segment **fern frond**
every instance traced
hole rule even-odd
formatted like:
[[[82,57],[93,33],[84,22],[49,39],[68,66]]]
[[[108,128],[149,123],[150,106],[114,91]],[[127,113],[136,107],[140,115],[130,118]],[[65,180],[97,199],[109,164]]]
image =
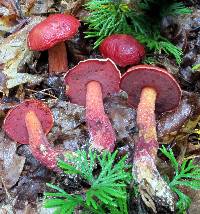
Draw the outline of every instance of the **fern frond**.
[[[197,64],[193,66],[192,69],[194,71],[199,71],[200,69],[200,64]],[[200,134],[200,131],[199,132]]]
[[[176,176],[178,174],[179,170],[179,165],[174,155],[172,150],[170,148],[169,152],[163,145],[161,149],[160,147],[161,152],[169,159],[171,164],[175,170]]]
[[[45,198],[44,207],[49,208],[57,208],[55,212],[55,213],[64,214],[69,213],[67,214],[72,214],[75,208],[83,202],[83,200],[81,196],[77,195],[73,195],[73,196],[69,194],[62,189],[57,186],[51,184],[47,184],[47,186],[48,186],[57,191],[58,192],[46,192],[45,194]]]
[[[126,4],[121,0],[90,0],[85,4],[85,8],[91,13],[85,20],[85,22],[88,26],[88,30],[84,33],[86,38],[95,38],[94,48],[97,48],[106,36],[119,33],[124,34],[129,34],[135,37],[142,43],[147,46],[150,51],[156,52],[160,52],[162,51],[167,54],[171,55],[175,58],[177,63],[180,64],[182,59],[183,54],[181,50],[165,38],[160,35],[159,29],[160,21],[164,15],[173,15],[186,14],[191,12],[190,8],[185,7],[183,3],[164,0],[159,1],[151,0],[136,0],[132,2],[133,6],[131,7],[127,4]],[[157,11],[153,16],[150,15],[154,10]]]
[[[182,50],[174,45],[168,40],[160,35],[158,31],[155,29],[153,34],[144,34],[146,35],[140,34],[135,34],[135,38],[139,40],[142,44],[146,45],[146,46],[149,50],[154,51],[160,52],[162,51],[167,54],[172,55],[173,55],[176,60],[177,64],[180,64],[182,60],[182,56],[183,54]]]
[[[90,183],[91,183],[94,181],[93,170],[95,166],[96,162],[95,164],[97,154],[94,152],[93,154],[91,150],[90,149],[88,153],[85,151],[80,150],[76,152],[76,155],[72,154],[73,155],[68,154],[66,157],[66,158],[68,161],[69,162],[65,162],[60,160],[58,162],[58,166],[62,169],[63,169],[66,174],[78,174],[80,175]]]
[[[63,169],[66,174],[77,174],[83,177],[90,186],[90,188],[84,193],[85,197],[83,197],[80,195],[70,195],[60,188],[56,186],[51,184],[46,184],[57,192],[49,192],[45,194],[47,200],[45,204],[46,207],[56,207],[59,212],[61,213],[67,210],[70,214],[77,206],[81,205],[85,210],[96,211],[91,213],[104,213],[104,208],[107,210],[122,210],[122,205],[126,211],[127,209],[127,194],[126,187],[129,183],[132,177],[131,178],[130,166],[126,164],[126,156],[117,162],[116,163],[116,159],[117,151],[112,154],[108,152],[103,152],[101,156],[98,156],[96,152],[92,152],[90,149],[89,152],[83,151],[79,151],[74,155],[67,155],[66,160],[67,158],[68,162],[60,161],[58,162],[58,166]],[[94,170],[97,164],[101,169],[98,175],[94,175]],[[67,203],[72,204],[70,205],[65,205]],[[128,212],[120,212],[126,214]]]
[[[169,186],[171,189],[173,191],[178,195],[179,199],[177,203],[177,208],[179,212],[180,213],[184,213],[182,212],[189,208],[191,201],[192,200],[179,189],[179,186],[183,186],[191,188],[195,190],[200,190],[200,168],[199,166],[194,164],[192,160],[184,160],[182,164],[180,166],[175,157],[173,152],[171,148],[169,151],[163,146],[162,145],[161,151],[169,160],[175,171],[175,175],[171,181],[169,182]]]
[[[85,4],[85,8],[90,11],[90,16],[85,19],[86,24],[88,25],[88,30],[85,34],[85,38],[94,38],[96,37],[97,39],[94,44],[94,48],[97,48],[100,44],[104,38],[112,34],[117,33],[131,34],[133,31],[142,33],[144,28],[141,26],[145,23],[142,17],[136,15],[136,14],[133,10],[129,8],[127,4],[122,3],[122,1],[99,0],[91,0],[93,1],[89,1]]]
[[[185,213],[185,211],[189,208],[191,204],[191,200],[190,197],[185,194],[178,189],[176,188],[172,189],[174,188],[171,189],[178,195],[179,199],[176,205],[176,206],[178,209],[178,213],[181,214]]]
[[[185,6],[182,2],[175,2],[171,4],[169,4],[169,6],[162,9],[161,14],[163,16],[173,16],[185,14],[191,14],[192,10],[186,7]]]

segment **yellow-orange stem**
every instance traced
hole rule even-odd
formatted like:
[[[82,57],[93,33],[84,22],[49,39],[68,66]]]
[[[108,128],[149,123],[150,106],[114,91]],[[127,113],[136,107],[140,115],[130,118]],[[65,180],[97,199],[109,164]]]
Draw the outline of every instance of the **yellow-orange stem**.
[[[65,72],[68,70],[68,66],[67,53],[66,49],[65,44],[64,42],[61,42],[56,45],[48,50],[48,54],[49,68],[49,73],[52,74],[57,74]]]
[[[147,144],[150,142],[154,142],[157,141],[156,125],[155,114],[155,105],[157,93],[154,89],[149,87],[145,87],[142,91],[141,93],[140,100],[137,111],[137,123],[139,130],[139,137],[142,137]],[[156,150],[151,152],[155,155],[156,155],[157,151],[157,149],[154,149]]]

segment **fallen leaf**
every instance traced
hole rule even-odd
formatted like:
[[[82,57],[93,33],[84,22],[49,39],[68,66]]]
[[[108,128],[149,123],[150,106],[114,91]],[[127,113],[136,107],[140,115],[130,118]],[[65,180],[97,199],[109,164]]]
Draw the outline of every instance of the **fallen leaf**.
[[[18,155],[19,153],[22,157],[26,157],[26,163],[25,165],[22,173],[15,188],[14,193],[15,200],[14,205],[15,209],[23,209],[25,208],[27,203],[35,204],[38,198],[38,195],[42,195],[45,190],[46,186],[46,182],[50,182],[51,178],[54,178],[55,175],[49,170],[45,167],[40,164],[32,155],[28,145],[21,145],[18,149]]]
[[[1,178],[0,183],[1,185],[3,182],[3,186],[8,189],[9,189],[15,185],[18,181],[24,166],[25,161],[25,157],[21,156],[18,156],[16,153],[16,143],[7,138],[4,133],[1,130],[0,135],[0,174]]]
[[[39,0],[26,0],[22,10],[23,10],[23,12],[26,16],[33,15],[39,15],[48,13],[49,8],[54,4],[54,1],[52,0],[47,0],[43,1]]]
[[[17,25],[18,24],[17,20],[17,16],[15,15],[2,16],[2,18],[0,14],[0,16],[0,31],[5,31],[6,33],[8,32],[12,32],[13,27]]]
[[[198,189],[197,191],[191,190],[189,196],[190,194],[191,199],[192,197],[192,202],[190,207],[188,211],[189,211],[190,214],[199,214],[200,206],[200,192]]]
[[[195,154],[195,149],[198,154],[198,149],[200,149],[200,146],[194,146],[190,143],[189,142],[189,137],[193,132],[195,128],[200,120],[200,100],[199,96],[193,93],[185,92],[183,92],[183,95],[179,106],[176,110],[172,112],[168,112],[161,115],[158,121],[157,126],[159,141],[162,144],[168,144],[172,143],[176,147],[176,151],[179,153],[177,158],[178,162],[182,162],[184,157],[190,155]]]
[[[16,16],[16,10],[15,5],[13,0],[1,0],[0,5],[0,14],[5,15],[3,16],[11,15],[15,14]]]
[[[28,49],[27,42],[27,35],[28,33],[32,28],[34,26],[43,20],[43,18],[41,17],[35,17],[30,20],[29,24],[19,31],[13,34],[6,38],[2,44],[0,44],[0,64],[3,64],[3,69],[0,76],[4,76],[1,79],[0,86],[0,90],[2,91],[6,91],[6,90],[21,84],[29,82],[32,83],[38,83],[42,81],[42,77],[37,75],[33,75],[26,73],[18,73],[18,71],[24,64],[30,62],[34,55],[34,52],[33,52]]]
[[[109,117],[114,129],[115,129],[117,137],[117,141],[127,143],[127,141],[133,141],[130,139],[134,139],[134,135],[137,131],[136,124],[136,110],[130,106],[128,105],[127,100],[125,93],[120,93],[120,94],[110,97],[106,98],[104,104],[106,113],[107,113]]]
[[[178,138],[180,139],[186,136],[187,137],[193,131],[197,124],[200,119],[200,101],[199,96],[193,93],[185,92],[183,92],[183,95],[179,106],[176,110],[171,112],[167,112],[160,116],[158,120],[157,127],[158,132],[159,142],[164,143],[169,143]]]
[[[86,0],[61,0],[58,6],[60,12],[69,13],[75,15],[78,13],[85,1]]]

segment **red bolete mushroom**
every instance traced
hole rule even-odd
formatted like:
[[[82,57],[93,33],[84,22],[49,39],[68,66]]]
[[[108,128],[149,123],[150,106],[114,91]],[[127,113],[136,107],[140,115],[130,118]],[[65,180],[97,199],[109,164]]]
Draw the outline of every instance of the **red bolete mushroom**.
[[[116,64],[122,67],[126,67],[128,65],[135,65],[139,63],[144,56],[145,54],[145,50],[143,45],[141,44],[135,39],[132,36],[124,34],[113,34],[104,39],[100,46],[100,51],[103,57],[112,59]]]
[[[90,60],[83,61],[73,68],[69,70],[65,77],[65,81],[68,86],[66,93],[70,98],[72,102],[86,107],[86,121],[91,139],[92,145],[95,148],[99,150],[106,150],[113,151],[115,144],[116,136],[109,119],[104,110],[103,99],[110,94],[113,94],[119,92],[120,72],[112,61],[108,59],[103,60],[97,59],[88,59]]]
[[[35,100],[27,100],[25,101],[9,111],[4,121],[3,128],[9,137],[21,144],[29,144],[32,153],[34,157],[44,165],[51,169],[56,169],[57,158],[60,153],[51,147],[46,137],[46,135],[51,129],[53,125],[53,118],[52,114],[50,110],[46,105],[39,101]]]
[[[31,50],[38,51],[48,50],[49,72],[50,74],[55,73],[67,72],[68,66],[67,53],[64,41],[67,40],[71,39],[77,32],[80,25],[80,22],[74,17],[70,15],[60,14],[54,14],[56,15],[51,15],[43,21],[41,22],[37,25],[32,28],[28,35],[28,45]]]
[[[158,145],[156,128],[155,111],[159,113],[172,110],[178,107],[181,97],[181,90],[178,84],[174,78],[165,70],[161,68],[148,65],[139,65],[130,68],[122,77],[120,84],[121,89],[128,93],[128,102],[137,109],[137,125],[139,129],[139,137],[135,145],[134,162],[134,166],[133,170],[139,184],[139,185],[143,185],[145,183],[152,187],[153,191],[159,199],[164,203],[168,202],[173,203],[172,197],[169,196],[169,189],[159,174],[156,168],[155,161],[159,144]],[[158,186],[158,183],[163,184]],[[157,180],[155,183],[155,178]],[[169,197],[166,199],[165,197]]]

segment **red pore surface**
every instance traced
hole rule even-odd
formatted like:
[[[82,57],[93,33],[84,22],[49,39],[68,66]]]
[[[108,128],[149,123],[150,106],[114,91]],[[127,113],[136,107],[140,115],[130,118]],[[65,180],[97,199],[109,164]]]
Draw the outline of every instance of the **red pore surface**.
[[[104,58],[109,58],[113,60],[116,64],[122,67],[124,67],[128,65],[134,65],[139,63],[144,56],[145,54],[145,50],[143,45],[142,45],[135,39],[132,36],[124,34],[116,34],[109,36],[104,40],[100,46],[100,51]]]
[[[52,114],[50,110],[46,105],[39,101],[35,100],[26,100],[26,101],[20,104],[16,107],[15,108],[10,110],[7,115],[4,121],[3,127],[4,131],[8,134],[9,137],[18,142],[22,144],[28,144],[29,142],[29,138],[25,122],[25,114],[30,111],[34,111],[38,118],[42,126],[44,133],[47,134],[51,129],[53,125],[53,119]]]
[[[136,108],[137,108],[140,98],[141,92],[144,87],[151,87],[155,89],[157,93],[156,102],[156,111],[160,113],[163,112],[172,110],[176,108],[179,104],[181,97],[181,91],[180,87],[172,75],[171,75],[165,70],[161,68],[148,65],[139,65],[137,66],[131,67],[122,77],[120,85],[121,89],[127,92],[129,96],[128,102]]]
[[[73,37],[77,32],[80,25],[80,22],[74,17],[70,15],[60,14],[54,14],[56,15],[51,15],[46,19],[37,25],[29,32],[28,39],[28,45],[31,50],[41,51],[44,50],[48,49],[52,47],[59,42],[67,40]]]
[[[65,77],[65,83],[68,85],[66,93],[70,98],[71,102],[84,106],[85,106],[86,102],[86,88],[87,84],[91,81],[96,81],[100,83],[101,84],[102,94],[102,98],[104,98],[110,94],[113,94],[119,92],[120,72],[112,61],[108,59],[103,60],[97,59],[88,59],[90,60],[83,61],[73,68],[69,70]]]

